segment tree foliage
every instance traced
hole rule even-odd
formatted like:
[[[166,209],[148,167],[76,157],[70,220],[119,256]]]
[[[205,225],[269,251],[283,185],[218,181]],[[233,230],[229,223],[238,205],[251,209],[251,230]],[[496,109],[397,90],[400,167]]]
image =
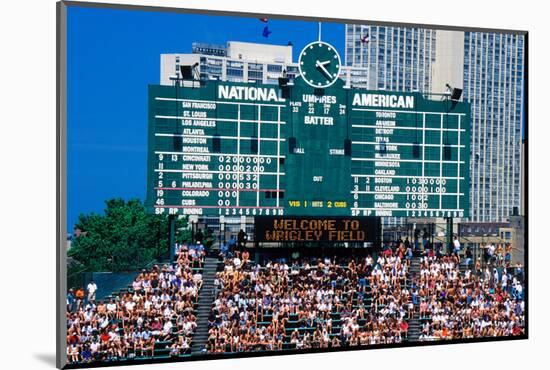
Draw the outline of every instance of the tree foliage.
[[[80,215],[74,229],[80,229],[80,235],[75,237],[68,254],[86,267],[87,271],[127,271],[141,268],[153,260],[161,261],[169,256],[168,241],[169,220],[167,215],[148,214],[141,200],[133,199],[126,202],[122,199],[112,199],[106,201],[106,207],[103,215],[93,213]],[[176,229],[184,228],[187,224],[185,220],[177,220]],[[178,240],[186,239],[187,232],[183,231],[177,236]]]

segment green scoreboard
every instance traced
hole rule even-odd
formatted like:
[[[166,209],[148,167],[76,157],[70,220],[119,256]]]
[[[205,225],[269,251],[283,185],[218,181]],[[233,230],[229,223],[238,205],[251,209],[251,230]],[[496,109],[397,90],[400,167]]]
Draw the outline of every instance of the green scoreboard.
[[[149,210],[158,214],[220,216],[379,216],[402,217],[467,217],[469,212],[470,107],[468,103],[452,101],[448,99],[429,100],[419,93],[374,91],[346,87],[338,77],[338,58],[328,60],[331,56],[325,48],[325,57],[320,60],[310,56],[312,65],[309,70],[302,64],[302,75],[278,85],[208,81],[190,87],[149,85],[149,118],[147,202]],[[311,77],[316,69],[321,73],[315,78]]]

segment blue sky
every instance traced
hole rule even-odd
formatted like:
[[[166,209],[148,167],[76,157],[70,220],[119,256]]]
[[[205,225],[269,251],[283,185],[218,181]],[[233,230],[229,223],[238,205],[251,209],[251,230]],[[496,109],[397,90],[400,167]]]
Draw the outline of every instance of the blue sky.
[[[267,39],[261,35],[265,25],[256,18],[178,14],[129,10],[96,9],[77,7],[68,7],[68,134],[67,145],[68,229],[70,233],[80,213],[99,212],[103,210],[105,200],[115,197],[144,199],[146,191],[147,132],[147,84],[159,84],[160,68],[160,53],[190,53],[192,42],[197,41],[224,44],[228,41],[243,41],[285,45],[291,40],[295,61],[303,47],[318,37],[318,22],[269,20],[268,26],[272,33]],[[322,39],[336,47],[343,59],[344,51],[344,24],[322,23]]]

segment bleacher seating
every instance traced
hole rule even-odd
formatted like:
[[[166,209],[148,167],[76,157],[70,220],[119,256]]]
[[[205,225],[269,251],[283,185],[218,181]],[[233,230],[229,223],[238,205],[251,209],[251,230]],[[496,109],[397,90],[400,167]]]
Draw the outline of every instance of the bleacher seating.
[[[476,274],[460,264],[458,256],[441,256],[423,257],[421,261],[420,274],[415,279],[415,283],[423,293],[420,295],[419,316],[421,327],[420,341],[428,341],[518,335],[524,333],[525,324],[523,295],[519,292],[523,292],[523,286],[521,282],[503,267],[491,269],[487,266],[485,273]]]
[[[407,292],[408,280],[407,268],[408,262],[393,255],[379,257],[377,261],[362,259],[348,259],[344,261],[332,261],[324,259],[291,264],[269,262],[264,265],[257,265],[248,261],[225,260],[225,269],[218,273],[220,290],[213,305],[209,339],[207,348],[209,352],[221,353],[228,352],[312,348],[320,348],[402,342],[407,337],[406,326],[400,324],[407,321],[406,312],[410,298]]]
[[[171,265],[157,266],[141,272],[128,287],[123,288],[107,297],[103,302],[86,302],[80,307],[68,307],[67,318],[67,355],[69,364],[79,363],[115,361],[119,362],[169,358],[174,356],[185,357],[190,355],[191,342],[196,326],[195,314],[200,287],[202,286],[202,275],[204,252],[184,246],[178,250],[177,261]]]

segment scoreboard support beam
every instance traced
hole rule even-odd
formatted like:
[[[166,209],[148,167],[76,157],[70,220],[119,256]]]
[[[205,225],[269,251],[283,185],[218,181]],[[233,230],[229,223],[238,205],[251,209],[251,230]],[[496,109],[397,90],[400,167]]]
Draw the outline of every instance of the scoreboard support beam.
[[[448,217],[447,219],[446,217],[446,243],[447,251],[451,253],[452,253],[453,249],[453,219],[452,217]]]
[[[169,234],[168,241],[169,245],[170,261],[173,262],[175,258],[175,232],[176,216],[174,215],[169,215],[168,218],[169,224],[169,228],[168,232]]]

